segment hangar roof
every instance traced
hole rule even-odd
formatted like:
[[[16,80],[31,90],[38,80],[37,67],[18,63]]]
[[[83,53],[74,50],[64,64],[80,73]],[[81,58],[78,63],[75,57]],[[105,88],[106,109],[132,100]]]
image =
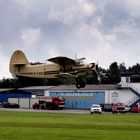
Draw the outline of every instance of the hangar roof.
[[[78,89],[79,90],[116,90],[116,85],[87,85],[85,86],[87,87]],[[74,85],[58,85],[60,86],[55,86],[49,89],[50,90],[77,90],[76,86]]]
[[[77,89],[75,85],[59,85],[57,86],[36,86],[28,87],[20,88],[20,90],[50,90],[48,91],[55,90],[116,90],[117,88],[117,86],[115,85],[86,85],[86,87],[84,88]]]
[[[0,88],[0,92],[4,92],[7,91],[12,90],[14,89],[8,88]]]
[[[33,91],[42,90],[40,91],[49,90],[51,91],[52,90],[116,90],[117,88],[117,86],[115,85],[86,85],[86,87],[84,88],[77,89],[75,85],[59,85],[57,86],[35,86],[29,87],[19,88],[19,90]],[[12,89],[0,89],[0,92],[8,91],[9,90],[14,90]]]
[[[30,86],[32,87],[28,87],[20,88],[20,90],[46,90],[52,88],[54,86]]]

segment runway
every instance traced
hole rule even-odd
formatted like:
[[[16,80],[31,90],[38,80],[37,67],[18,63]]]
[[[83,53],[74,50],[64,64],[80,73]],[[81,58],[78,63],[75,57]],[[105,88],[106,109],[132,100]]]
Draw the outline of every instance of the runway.
[[[70,109],[56,110],[38,110],[30,109],[16,108],[17,109],[13,108],[0,108],[0,111],[9,111],[13,112],[11,111],[18,112],[38,112],[51,113],[55,113],[70,114],[90,114],[90,110],[84,110],[74,109]],[[112,114],[112,112],[104,112],[103,110],[102,114]],[[137,113],[127,112],[124,114],[140,114],[140,113]],[[121,113],[116,113],[119,114]]]
[[[71,109],[57,110],[41,110],[27,109],[23,109],[19,108],[17,109],[13,108],[15,109],[11,108],[0,108],[0,111],[8,111],[23,112],[43,112],[56,113],[71,114],[90,114],[90,111],[88,110],[78,110],[74,109],[76,110]]]

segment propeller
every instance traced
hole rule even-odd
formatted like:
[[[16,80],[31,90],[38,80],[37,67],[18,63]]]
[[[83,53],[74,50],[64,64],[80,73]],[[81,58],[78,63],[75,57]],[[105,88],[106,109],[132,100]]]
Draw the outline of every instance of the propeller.
[[[97,80],[100,84],[101,80],[99,71],[98,62],[97,64],[93,63],[89,63],[93,66],[91,66],[93,74],[96,74],[97,78]]]
[[[96,68],[97,79],[99,82],[100,84],[101,80],[99,70],[98,64],[97,63]]]

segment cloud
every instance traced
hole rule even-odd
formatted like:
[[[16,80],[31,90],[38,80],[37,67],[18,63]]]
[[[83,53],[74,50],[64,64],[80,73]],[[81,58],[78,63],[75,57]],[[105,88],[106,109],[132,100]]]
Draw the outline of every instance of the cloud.
[[[86,16],[92,16],[96,10],[96,8],[95,4],[91,2],[88,0],[79,0],[79,4],[81,8],[81,11],[83,11],[83,14]]]
[[[68,7],[64,7],[66,8],[61,9],[55,6],[52,6],[50,12],[48,13],[48,17],[50,20],[54,20],[63,23],[61,24],[65,24],[69,26],[76,26],[78,23],[78,26],[80,22],[84,22],[88,16],[89,17],[92,16],[96,10],[96,6],[94,4],[87,0],[79,0],[77,4],[78,5],[72,5]]]
[[[101,67],[107,67],[114,61],[120,62],[125,62],[129,66],[139,62],[140,58],[139,54],[140,50],[139,45],[140,47],[139,35],[140,37],[140,26],[139,28],[140,20],[140,11],[139,7],[140,3],[139,0],[120,0],[116,1],[112,0],[68,0],[70,1],[63,0],[59,1],[55,0],[10,0],[0,0],[0,53],[1,55],[0,60],[4,61],[2,71],[0,77],[6,76],[10,75],[8,68],[9,58],[10,60],[11,55],[15,50],[20,49],[24,51],[30,61],[37,61],[44,62],[47,58],[56,56],[61,55],[70,57],[74,58],[75,53],[80,57],[87,57],[87,62],[98,61]]]
[[[38,40],[39,42],[40,36],[41,38],[41,33],[40,29],[32,28],[26,28],[28,29],[23,29],[21,32],[21,37],[23,41],[23,42],[25,45],[26,46],[31,47],[29,46],[34,45]]]
[[[139,10],[140,2],[139,0],[134,0],[136,1],[132,0],[125,0],[125,2],[129,9],[130,8],[131,8],[135,11]],[[132,12],[132,11],[131,10],[131,12]]]
[[[10,79],[11,75],[9,72],[9,58],[2,54],[3,51],[1,51],[2,50],[0,45],[0,61],[2,62],[0,63],[1,67],[0,74],[0,79],[6,78],[9,77]]]

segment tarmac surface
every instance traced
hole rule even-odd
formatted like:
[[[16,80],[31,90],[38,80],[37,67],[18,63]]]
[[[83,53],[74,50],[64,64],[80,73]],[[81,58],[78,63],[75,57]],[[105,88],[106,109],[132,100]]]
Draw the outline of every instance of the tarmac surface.
[[[9,111],[24,112],[43,112],[56,113],[71,114],[90,114],[90,110],[76,110],[70,109],[56,110],[41,110],[27,109],[15,108],[17,109],[13,108],[0,108],[0,111]]]
[[[30,109],[16,108],[0,108],[0,111],[7,111],[22,112],[43,112],[56,113],[71,114],[90,114],[90,110],[84,110],[74,109],[70,109],[56,110],[38,110]],[[112,114],[112,112],[104,112],[103,110],[102,114]],[[133,112],[128,112],[125,114],[133,114],[131,113]],[[140,114],[140,113],[133,113],[134,114]],[[118,114],[120,114],[119,112]]]

